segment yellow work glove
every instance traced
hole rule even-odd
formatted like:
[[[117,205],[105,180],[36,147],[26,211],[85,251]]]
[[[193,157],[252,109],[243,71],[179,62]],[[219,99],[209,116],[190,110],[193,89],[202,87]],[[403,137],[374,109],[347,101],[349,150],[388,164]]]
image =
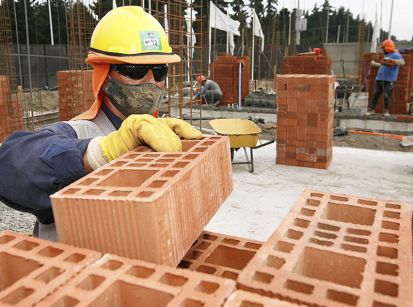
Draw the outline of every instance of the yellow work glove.
[[[188,123],[180,119],[172,118],[159,118],[158,120],[165,124],[171,129],[172,129],[175,134],[182,138],[187,139],[200,139],[202,135],[202,133],[198,130],[194,128]]]
[[[119,129],[102,138],[100,142],[100,146],[104,156],[108,162],[113,160],[130,150],[135,149],[138,145],[147,144],[156,151],[175,152],[182,150],[182,144],[180,139],[166,124],[150,115],[131,115],[125,119]]]

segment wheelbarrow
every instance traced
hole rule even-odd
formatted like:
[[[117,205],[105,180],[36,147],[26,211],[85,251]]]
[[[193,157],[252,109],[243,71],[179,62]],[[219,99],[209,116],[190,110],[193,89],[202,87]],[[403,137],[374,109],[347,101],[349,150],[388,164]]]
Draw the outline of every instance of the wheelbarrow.
[[[254,169],[253,150],[274,143],[275,139],[264,143],[257,144],[260,139],[259,136],[262,131],[255,123],[249,120],[239,119],[217,119],[209,121],[209,123],[213,130],[219,135],[229,136],[230,141],[231,161],[233,161],[234,156],[234,152],[243,147],[246,159],[246,162],[232,162],[232,164],[245,164],[249,165],[249,171],[252,173]],[[247,148],[251,149],[250,150],[250,157],[248,157]]]

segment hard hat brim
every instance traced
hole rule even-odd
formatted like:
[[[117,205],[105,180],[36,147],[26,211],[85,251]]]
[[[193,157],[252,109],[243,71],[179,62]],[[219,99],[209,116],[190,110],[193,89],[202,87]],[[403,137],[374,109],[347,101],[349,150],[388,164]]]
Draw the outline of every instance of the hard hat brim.
[[[110,55],[97,52],[93,51],[90,51],[86,60],[86,63],[91,64],[97,63],[120,64],[124,63],[127,64],[168,64],[177,63],[181,61],[180,56],[172,53],[171,54],[161,53],[152,53],[136,55]]]

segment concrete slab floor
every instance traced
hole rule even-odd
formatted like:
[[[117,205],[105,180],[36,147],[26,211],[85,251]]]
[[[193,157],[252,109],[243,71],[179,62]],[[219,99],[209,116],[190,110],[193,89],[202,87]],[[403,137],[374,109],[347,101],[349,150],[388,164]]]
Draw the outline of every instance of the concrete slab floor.
[[[328,170],[324,170],[280,165],[275,164],[275,143],[254,151],[254,173],[249,173],[247,165],[233,165],[233,172],[234,188],[232,193],[209,223],[206,228],[209,231],[264,241],[272,234],[295,203],[302,191],[306,188],[314,189],[326,192],[342,193],[370,198],[401,201],[413,204],[413,153],[384,151],[339,147],[333,147],[333,160]],[[245,161],[244,151],[240,150],[235,155],[234,161]]]

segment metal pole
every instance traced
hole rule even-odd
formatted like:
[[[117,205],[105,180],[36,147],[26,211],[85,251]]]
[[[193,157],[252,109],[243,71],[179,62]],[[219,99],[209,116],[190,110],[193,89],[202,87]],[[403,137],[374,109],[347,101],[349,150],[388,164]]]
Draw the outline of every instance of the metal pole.
[[[347,14],[347,25],[346,29],[347,27],[346,32],[346,42],[348,42],[349,30],[349,18],[350,12],[348,9]]]
[[[49,15],[50,31],[51,41],[51,45],[54,45],[53,27],[52,20],[51,7],[50,0],[48,0],[48,7]]]
[[[340,39],[340,29],[341,25],[338,25],[337,38],[337,43],[339,43]]]
[[[290,46],[291,42],[291,20],[292,10],[289,15],[289,22],[288,37],[288,47]]]
[[[391,39],[392,22],[393,16],[393,12],[394,0],[392,0],[391,5],[391,11],[390,16],[389,29],[388,38]]]
[[[26,0],[24,0],[24,13],[25,17],[26,37],[27,58],[28,62],[28,69],[29,89],[29,102],[30,106],[31,118],[32,129],[34,130],[34,115],[32,99],[32,86],[31,71],[30,50],[29,32],[28,27],[27,9],[27,5]]]
[[[253,9],[252,24],[252,28],[251,26],[252,32],[252,64],[251,73],[252,77],[252,81],[254,81],[254,40],[255,24],[254,19],[255,21],[255,9]]]
[[[20,47],[18,31],[17,19],[15,2],[14,0],[13,3],[14,17],[15,23],[17,46],[18,60],[19,78],[20,86],[23,86],[22,70],[20,54]]]
[[[325,43],[328,43],[329,25],[329,9],[328,7],[327,13],[327,17],[326,30],[326,34]]]
[[[296,17],[296,28],[295,26],[296,32],[296,45],[300,45],[300,13],[300,1],[298,0],[297,10]]]

